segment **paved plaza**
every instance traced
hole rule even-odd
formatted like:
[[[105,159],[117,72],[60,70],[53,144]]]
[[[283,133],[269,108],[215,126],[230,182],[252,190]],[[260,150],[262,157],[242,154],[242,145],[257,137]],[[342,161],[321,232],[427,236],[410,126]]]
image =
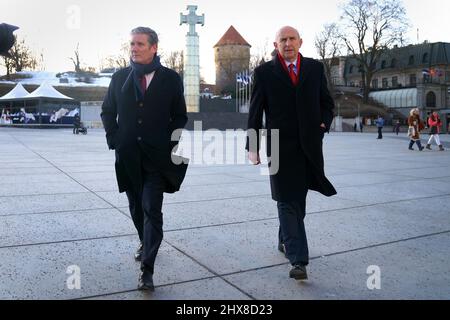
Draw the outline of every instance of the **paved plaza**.
[[[247,299],[450,299],[450,151],[409,151],[405,134],[398,137],[388,132],[383,140],[376,140],[376,133],[332,133],[324,139],[326,173],[337,189],[338,195],[329,199],[315,192],[308,193],[306,225],[311,259],[308,269],[309,281],[298,282],[287,277],[290,267],[287,260],[277,249],[278,222],[276,204],[271,198],[268,177],[260,174],[259,168],[245,164],[191,164],[181,192],[165,196],[164,211],[164,240],[156,261],[154,281],[157,290],[153,293],[144,293],[136,290],[140,265],[132,258],[139,242],[128,211],[125,194],[118,194],[114,171],[114,152],[107,149],[103,130],[92,130],[86,135],[73,135],[70,129],[53,129],[47,130],[0,128],[0,299]],[[450,135],[442,135],[446,148],[450,147]],[[193,144],[192,151],[201,152],[203,147]],[[73,277],[79,271],[79,290]]]

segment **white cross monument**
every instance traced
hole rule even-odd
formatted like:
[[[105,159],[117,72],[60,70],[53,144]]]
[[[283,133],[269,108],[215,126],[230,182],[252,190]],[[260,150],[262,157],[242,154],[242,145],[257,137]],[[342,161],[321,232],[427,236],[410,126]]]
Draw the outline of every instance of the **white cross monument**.
[[[184,86],[186,103],[188,112],[199,112],[200,110],[199,106],[200,92],[200,78],[199,55],[199,37],[195,30],[196,24],[200,24],[204,27],[205,15],[199,16],[196,15],[197,6],[193,5],[188,5],[186,9],[190,11],[188,15],[180,14],[180,25],[185,24],[189,24],[189,31],[186,36],[186,51],[184,55]]]

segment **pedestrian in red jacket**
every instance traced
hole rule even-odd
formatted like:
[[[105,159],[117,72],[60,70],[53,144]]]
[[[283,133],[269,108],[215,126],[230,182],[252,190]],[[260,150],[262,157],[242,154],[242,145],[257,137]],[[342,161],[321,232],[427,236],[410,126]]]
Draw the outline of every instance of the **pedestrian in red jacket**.
[[[444,149],[440,141],[439,135],[440,131],[440,128],[442,124],[438,114],[435,110],[428,120],[428,124],[430,128],[430,137],[427,144],[426,148],[430,150],[431,150],[431,143],[433,139],[433,137],[436,143],[439,147],[440,151],[444,151]]]

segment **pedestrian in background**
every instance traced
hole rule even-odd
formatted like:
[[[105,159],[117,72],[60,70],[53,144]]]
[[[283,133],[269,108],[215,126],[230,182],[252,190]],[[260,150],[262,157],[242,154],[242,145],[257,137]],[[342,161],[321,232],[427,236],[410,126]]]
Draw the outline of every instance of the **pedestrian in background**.
[[[431,150],[431,143],[433,139],[434,139],[439,148],[440,151],[444,151],[444,149],[440,141],[439,132],[440,134],[440,129],[442,125],[442,123],[437,112],[435,110],[430,117],[428,119],[428,125],[430,128],[430,137],[427,144],[426,148],[430,150]]]
[[[377,125],[378,131],[378,135],[377,139],[381,139],[383,138],[382,134],[382,130],[384,126],[384,120],[381,116],[377,116],[379,117],[375,120],[375,124]]]
[[[425,148],[421,145],[420,136],[420,131],[424,129],[424,125],[422,121],[420,119],[420,112],[418,108],[411,109],[410,114],[408,118],[408,136],[410,137],[409,150],[414,150],[413,146],[415,142],[419,148],[420,152],[421,151]]]

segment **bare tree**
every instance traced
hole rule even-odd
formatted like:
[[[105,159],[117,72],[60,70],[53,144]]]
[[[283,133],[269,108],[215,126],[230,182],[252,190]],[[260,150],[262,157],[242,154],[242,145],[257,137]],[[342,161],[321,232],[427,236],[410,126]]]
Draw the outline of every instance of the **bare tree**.
[[[14,69],[13,66],[13,60],[11,58],[4,56],[3,55],[3,60],[2,64],[6,69],[6,79],[9,80],[10,80],[10,76],[12,73]]]
[[[376,67],[382,53],[394,45],[403,41],[403,37],[409,25],[407,21],[406,12],[401,0],[350,0],[342,6],[342,30],[346,30],[340,36],[347,48],[352,58],[356,60],[359,69],[361,73],[363,94],[364,101],[367,102],[370,90],[371,81],[376,71]]]
[[[320,58],[324,65],[326,77],[327,77],[329,90],[332,94],[334,91],[334,85],[332,75],[332,66],[335,61],[341,53],[341,41],[339,37],[340,32],[336,23],[326,24],[323,29],[315,38],[315,46]]]
[[[251,53],[250,62],[250,67],[249,65],[250,70],[254,70],[255,68],[269,60],[270,60],[270,53],[268,47],[268,39],[265,40],[264,46],[260,47],[257,47],[256,52],[252,54]]]
[[[182,78],[183,78],[184,68],[184,53],[181,49],[181,51],[174,51],[170,52],[167,56],[163,58],[163,61],[164,65],[171,69],[175,70],[180,76]]]
[[[69,59],[73,62],[75,71],[76,73],[80,73],[83,71],[81,67],[81,64],[79,50],[79,43],[78,43],[75,51],[74,52],[74,57],[70,57]]]
[[[105,69],[118,69],[125,68],[129,65],[130,59],[130,46],[128,42],[125,42],[121,45],[119,53],[116,55],[111,55],[107,57],[102,61],[100,69],[102,70]]]
[[[34,55],[31,50],[25,43],[25,39],[19,40],[17,38],[14,44],[9,51],[9,57],[3,56],[3,65],[5,66],[7,73],[7,78],[9,79],[11,73],[15,71],[16,72],[20,72],[26,69],[35,70],[38,65],[38,60]]]

